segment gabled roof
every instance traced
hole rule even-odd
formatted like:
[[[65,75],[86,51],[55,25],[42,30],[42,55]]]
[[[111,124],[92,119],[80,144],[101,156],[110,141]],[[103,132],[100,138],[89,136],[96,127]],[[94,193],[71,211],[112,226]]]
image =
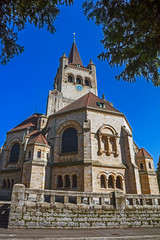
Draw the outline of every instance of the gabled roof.
[[[138,154],[137,152],[136,156],[141,157],[146,157],[144,156],[148,157],[152,157],[144,148],[140,148],[142,149],[139,149]]]
[[[75,109],[90,107],[98,110],[111,111],[115,112],[120,113],[119,111],[112,106],[107,102],[106,101],[101,99],[94,94],[90,92],[73,102],[68,105],[55,113],[55,114],[64,113],[70,111],[77,110]],[[106,108],[100,108],[98,105],[98,103],[103,103],[105,107]]]
[[[83,65],[78,51],[75,41],[74,41],[72,45],[72,46],[68,59],[68,63],[70,64],[73,63],[71,64],[81,65],[82,66]]]
[[[37,125],[38,117],[43,114],[37,113],[36,113],[32,115],[21,123],[9,131],[9,133],[11,132],[25,129],[29,127],[35,127],[36,129]]]
[[[28,145],[29,144],[33,144],[37,143],[44,144],[48,145],[48,143],[44,136],[42,134],[38,134],[40,135],[36,136],[33,140],[29,141]]]

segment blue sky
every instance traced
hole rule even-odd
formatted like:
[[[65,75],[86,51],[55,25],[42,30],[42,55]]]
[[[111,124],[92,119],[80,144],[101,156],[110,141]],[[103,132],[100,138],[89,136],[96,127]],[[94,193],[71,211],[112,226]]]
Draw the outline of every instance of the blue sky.
[[[100,42],[103,36],[102,31],[100,26],[96,26],[93,21],[88,21],[84,15],[81,7],[82,1],[75,1],[74,6],[60,6],[61,12],[55,23],[56,33],[52,34],[43,29],[38,29],[33,26],[28,24],[25,29],[19,35],[19,42],[25,46],[25,52],[11,60],[6,66],[0,66],[0,105],[1,109],[0,126],[0,148],[5,140],[6,132],[34,113],[37,107],[37,112],[45,113],[46,109],[47,98],[49,90],[53,89],[53,82],[59,63],[59,59],[65,51],[68,57],[73,40],[73,32],[76,32],[76,42],[84,67],[92,59],[96,66],[97,70],[98,92],[100,98],[103,92],[107,100],[113,103],[116,108],[125,114],[133,130],[133,138],[139,147],[144,147],[154,158],[155,167],[157,165],[158,157],[160,154],[160,142],[159,138],[160,130],[160,88],[154,87],[152,83],[148,83],[143,79],[138,79],[136,83],[132,84],[116,80],[115,75],[119,73],[120,69],[110,67],[107,62],[98,61],[97,55],[103,51],[103,47]]]

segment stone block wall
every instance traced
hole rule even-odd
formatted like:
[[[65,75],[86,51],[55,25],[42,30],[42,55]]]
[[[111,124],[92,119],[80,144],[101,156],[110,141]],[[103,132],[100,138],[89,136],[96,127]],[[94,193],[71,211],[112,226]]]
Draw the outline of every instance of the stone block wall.
[[[108,194],[89,193],[79,192],[71,192],[47,190],[37,190],[25,189],[25,186],[21,184],[16,184],[14,188],[12,196],[11,209],[9,219],[9,228],[15,228],[19,227],[24,228],[77,228],[108,228],[137,227],[160,226],[160,195],[137,195],[125,194],[121,192],[116,192]],[[63,197],[63,203],[61,202]]]

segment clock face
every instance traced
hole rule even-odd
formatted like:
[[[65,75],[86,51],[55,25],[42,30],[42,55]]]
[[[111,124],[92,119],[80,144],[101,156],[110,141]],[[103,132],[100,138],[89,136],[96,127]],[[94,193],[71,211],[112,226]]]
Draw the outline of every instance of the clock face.
[[[76,88],[79,92],[80,91],[82,90],[82,86],[81,85],[77,85]]]

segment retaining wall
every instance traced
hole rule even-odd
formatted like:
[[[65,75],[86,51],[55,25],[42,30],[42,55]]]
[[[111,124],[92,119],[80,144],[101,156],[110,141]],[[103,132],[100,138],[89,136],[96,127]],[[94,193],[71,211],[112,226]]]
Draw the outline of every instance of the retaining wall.
[[[121,192],[116,192],[107,194],[75,192],[71,192],[48,190],[36,190],[26,189],[24,185],[20,184],[15,185],[13,190],[9,220],[9,228],[15,228],[19,227],[24,228],[41,228],[45,227],[52,228],[106,228],[137,227],[160,226],[160,195],[135,195],[127,194],[125,195]]]

